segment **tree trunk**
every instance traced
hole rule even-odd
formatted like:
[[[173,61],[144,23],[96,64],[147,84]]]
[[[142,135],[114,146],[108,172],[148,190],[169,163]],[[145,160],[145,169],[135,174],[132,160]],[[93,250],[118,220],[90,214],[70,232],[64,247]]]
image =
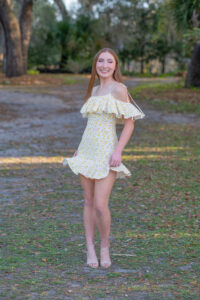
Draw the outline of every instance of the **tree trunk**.
[[[0,56],[2,56],[2,61],[0,61],[0,64],[2,68],[3,71],[4,69],[4,48],[5,50],[4,43],[4,36],[3,29],[1,23],[0,24]]]
[[[2,69],[3,73],[6,73],[6,53],[5,42],[5,38],[3,30],[3,27],[2,30],[1,42],[2,50],[3,58],[2,65]]]
[[[27,69],[28,51],[30,41],[31,33],[32,15],[33,0],[25,0],[22,5],[20,17],[20,21],[21,37],[22,52],[23,58],[23,62],[24,72],[25,74]]]
[[[128,57],[127,62],[127,67],[129,73],[130,71],[130,59]]]
[[[9,77],[18,76],[22,75],[26,73],[27,65],[28,45],[29,47],[31,28],[32,14],[32,10],[33,0],[22,0],[18,1],[21,6],[20,23],[14,13],[13,8],[13,0],[0,0],[0,21],[2,25],[4,33],[5,44],[6,60],[5,58],[6,64],[6,76]]]
[[[122,64],[121,69],[122,67],[122,72],[126,71],[125,70],[125,61],[126,60],[122,59]]]
[[[24,71],[23,65],[23,61],[21,45],[21,35],[18,21],[12,10],[9,0],[0,0],[0,21],[2,25],[4,32],[5,43],[6,53],[6,75],[7,77],[16,76],[22,75]]]
[[[144,72],[144,61],[145,60],[141,59],[140,64],[140,73],[143,74]]]
[[[165,72],[165,59],[164,57],[161,61],[161,74],[164,74]]]
[[[194,48],[191,60],[188,67],[188,70],[185,83],[185,87],[188,88],[192,86],[199,87],[200,87],[200,44],[198,43],[196,43],[194,47]]]
[[[66,66],[68,59],[68,54],[65,47],[62,47],[61,52],[61,57],[59,65],[60,69],[64,69]]]

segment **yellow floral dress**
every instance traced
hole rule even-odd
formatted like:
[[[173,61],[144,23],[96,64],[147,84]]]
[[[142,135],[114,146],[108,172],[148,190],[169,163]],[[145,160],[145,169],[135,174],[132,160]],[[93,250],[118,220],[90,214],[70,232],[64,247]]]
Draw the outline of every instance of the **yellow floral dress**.
[[[116,99],[111,93],[103,96],[91,96],[83,106],[80,111],[83,118],[88,118],[87,124],[80,143],[77,150],[77,155],[69,158],[64,158],[63,163],[64,166],[68,165],[76,175],[81,174],[88,178],[95,179],[105,178],[108,174],[110,169],[117,172],[116,178],[124,178],[131,175],[130,171],[126,167],[122,162],[118,167],[113,167],[109,166],[109,159],[114,150],[118,140],[116,132],[116,123],[123,123],[122,115],[125,118],[131,118],[135,120],[146,117],[144,113],[130,102],[124,102]]]

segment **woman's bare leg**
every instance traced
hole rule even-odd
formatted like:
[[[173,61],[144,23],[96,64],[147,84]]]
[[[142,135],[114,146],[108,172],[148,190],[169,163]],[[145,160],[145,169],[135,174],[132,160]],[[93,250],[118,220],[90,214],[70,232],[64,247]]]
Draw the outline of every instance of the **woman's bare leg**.
[[[87,264],[91,266],[92,267],[97,267],[98,263],[94,247],[94,241],[96,226],[95,221],[94,200],[94,187],[95,181],[92,179],[86,178],[85,176],[81,175],[80,176],[81,185],[83,189],[84,199],[83,220],[85,230],[85,234],[87,247]]]
[[[108,206],[109,198],[111,192],[116,176],[116,172],[114,171],[110,171],[108,176],[102,179],[96,179],[95,182],[94,196],[95,202],[95,209],[97,225],[98,227],[101,239],[101,244],[103,247],[108,245],[109,244],[109,240],[110,226],[111,220],[109,208]]]
[[[102,266],[108,266],[111,264],[109,254],[109,249],[106,247],[109,247],[109,240],[110,228],[111,220],[110,211],[108,206],[110,194],[115,180],[116,178],[116,172],[114,171],[110,171],[108,176],[102,179],[99,179],[95,180],[94,194],[95,206],[95,211],[96,221],[99,231],[101,239],[101,256]]]
[[[94,239],[96,226],[95,224],[94,205],[94,180],[84,177],[86,176],[80,175],[81,185],[83,190],[84,198],[84,204],[83,217],[83,221],[85,229],[85,235],[87,244],[91,244],[94,243]]]

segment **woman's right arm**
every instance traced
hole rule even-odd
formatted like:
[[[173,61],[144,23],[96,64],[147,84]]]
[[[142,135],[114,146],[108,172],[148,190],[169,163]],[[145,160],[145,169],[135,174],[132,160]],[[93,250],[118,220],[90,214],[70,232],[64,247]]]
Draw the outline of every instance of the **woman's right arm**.
[[[76,150],[73,155],[73,156],[77,156],[78,152],[77,154],[77,150]]]

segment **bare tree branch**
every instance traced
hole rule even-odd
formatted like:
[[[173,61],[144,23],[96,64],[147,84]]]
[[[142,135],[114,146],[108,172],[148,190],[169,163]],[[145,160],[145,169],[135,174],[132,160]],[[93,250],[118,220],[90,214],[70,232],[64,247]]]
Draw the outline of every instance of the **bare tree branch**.
[[[63,1],[61,0],[55,0],[55,2],[60,10],[60,11],[62,15],[62,17],[63,19],[67,17],[68,15],[68,13],[65,6]]]

